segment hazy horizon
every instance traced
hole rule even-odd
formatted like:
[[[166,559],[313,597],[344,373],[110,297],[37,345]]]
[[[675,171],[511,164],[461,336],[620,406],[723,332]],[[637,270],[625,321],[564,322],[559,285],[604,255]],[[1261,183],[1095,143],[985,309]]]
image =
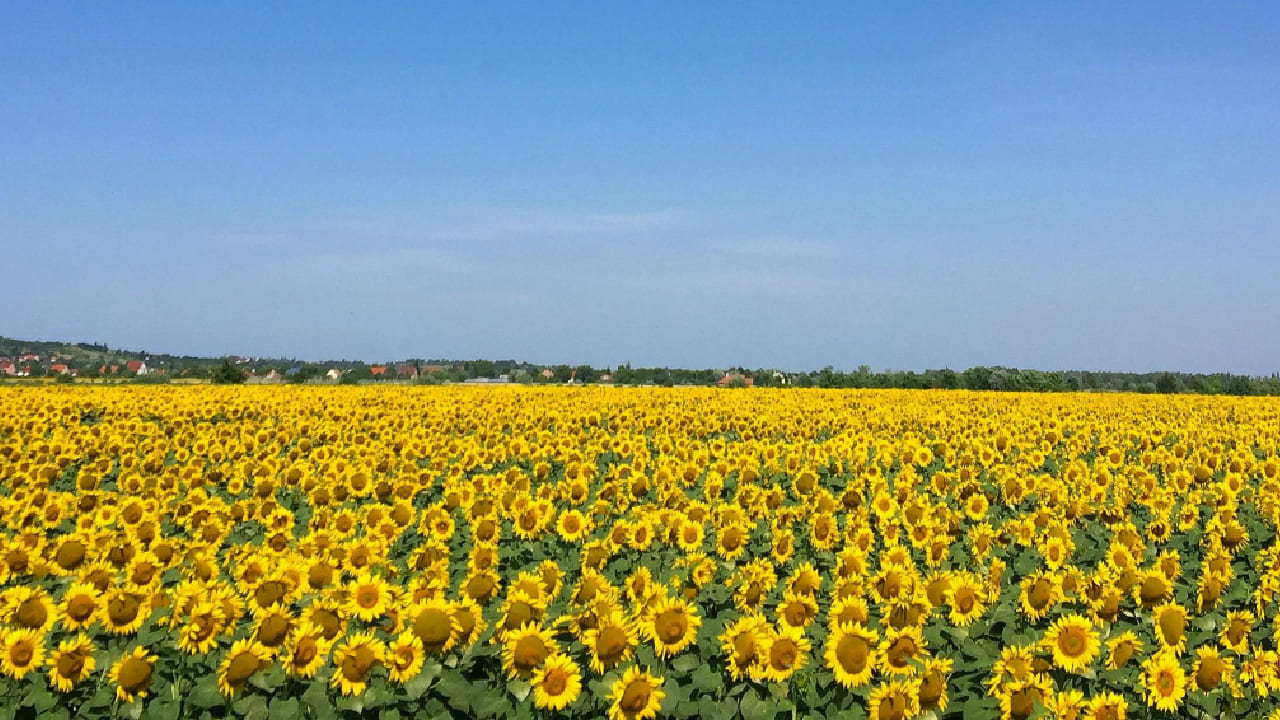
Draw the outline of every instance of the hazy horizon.
[[[1280,371],[1280,232],[1280,16],[1272,7],[1173,3],[1116,6],[891,4],[442,6],[12,5],[1,7],[0,232],[1,335],[29,340],[69,340],[163,353],[328,359],[477,358],[617,366],[927,369],[989,365],[1055,370],[1229,372],[1265,375]]]

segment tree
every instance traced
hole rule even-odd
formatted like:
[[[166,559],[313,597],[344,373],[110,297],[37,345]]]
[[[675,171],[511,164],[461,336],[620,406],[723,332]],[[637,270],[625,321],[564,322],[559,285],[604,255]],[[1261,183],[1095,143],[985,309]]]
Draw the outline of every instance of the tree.
[[[1240,396],[1253,395],[1255,392],[1252,379],[1246,376],[1231,376],[1226,385],[1225,390],[1227,394]]]
[[[211,378],[213,383],[218,384],[241,384],[245,382],[245,373],[241,370],[233,366],[230,361],[224,358],[221,364],[213,373]]]
[[[1157,391],[1162,394],[1169,394],[1177,392],[1178,383],[1176,378],[1171,372],[1163,372],[1156,381],[1155,386]]]
[[[468,378],[490,378],[496,376],[495,365],[492,361],[484,360],[478,360],[467,363],[466,372]]]

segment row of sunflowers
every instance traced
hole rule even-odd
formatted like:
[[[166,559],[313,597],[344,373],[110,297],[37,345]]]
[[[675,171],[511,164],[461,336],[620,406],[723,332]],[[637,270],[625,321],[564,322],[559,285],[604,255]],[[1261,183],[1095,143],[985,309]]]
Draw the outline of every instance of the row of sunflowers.
[[[502,717],[723,718],[1005,718],[1280,717],[1277,592],[1280,588],[1280,402],[1268,399],[945,392],[473,387],[197,387],[7,388],[0,403],[0,716],[170,718]]]

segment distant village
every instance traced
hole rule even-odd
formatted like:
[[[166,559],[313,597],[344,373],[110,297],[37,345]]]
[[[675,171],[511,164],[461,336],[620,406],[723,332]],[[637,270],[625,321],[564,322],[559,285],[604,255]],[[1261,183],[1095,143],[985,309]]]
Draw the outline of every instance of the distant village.
[[[749,387],[947,389],[1049,392],[1126,392],[1172,394],[1179,393],[1280,396],[1280,374],[1253,376],[1225,373],[1058,371],[979,366],[960,371],[948,369],[873,371],[865,364],[850,372],[832,368],[795,372],[766,368],[687,369],[663,367],[633,368],[628,362],[615,367],[595,368],[588,365],[541,365],[513,360],[433,360],[413,359],[382,363],[342,360],[311,362],[294,359],[233,356],[222,358],[170,355],[108,348],[105,344],[26,341],[0,337],[0,383],[49,382],[145,383],[350,384],[550,384],[569,385]]]
[[[0,357],[0,379],[50,379],[66,382],[200,383],[213,381],[221,364],[231,365],[245,384],[371,384],[375,383],[402,384],[587,384],[756,386],[756,374],[741,368],[716,370],[686,370],[663,368],[632,369],[629,365],[600,369],[584,365],[545,366],[515,361],[405,361],[377,364],[354,361],[337,361],[316,363],[255,357],[197,358],[139,353],[137,357],[101,359],[94,356],[109,353],[103,348],[98,353],[68,352],[24,352]],[[787,384],[788,377],[777,371],[766,371],[771,384]]]

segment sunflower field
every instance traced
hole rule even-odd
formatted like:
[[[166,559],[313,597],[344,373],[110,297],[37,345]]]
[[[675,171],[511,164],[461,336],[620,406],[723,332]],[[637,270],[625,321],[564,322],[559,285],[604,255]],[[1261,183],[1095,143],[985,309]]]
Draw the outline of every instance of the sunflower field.
[[[473,387],[49,387],[0,390],[0,716],[54,718],[562,718],[1005,718],[1280,717],[1279,621],[1280,400],[1104,394],[1043,395],[964,392]]]

